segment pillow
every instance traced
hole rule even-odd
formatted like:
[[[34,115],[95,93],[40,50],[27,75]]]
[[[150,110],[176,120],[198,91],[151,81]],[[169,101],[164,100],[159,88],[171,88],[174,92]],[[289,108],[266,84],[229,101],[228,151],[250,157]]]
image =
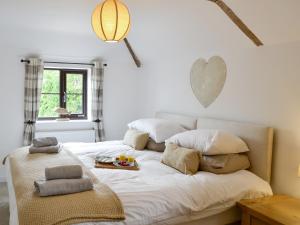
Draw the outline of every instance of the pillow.
[[[228,154],[226,155],[205,156],[201,156],[200,165],[200,170],[209,172],[217,174],[224,174],[236,172],[236,171],[248,169],[250,166],[250,162],[247,155],[245,154]]]
[[[216,155],[223,154],[240,153],[249,151],[249,149],[245,142],[238,137],[230,133],[224,131],[214,130],[202,129],[193,130],[184,132],[176,135],[167,140],[167,142],[176,144],[183,147],[188,148],[196,149],[200,151],[204,155]]]
[[[175,144],[167,144],[164,152],[162,156],[162,163],[176,169],[181,172],[185,174],[191,175],[196,173],[198,171],[199,167],[200,159],[200,155],[198,151],[193,149],[189,149],[181,147]]]
[[[164,152],[165,148],[165,142],[161,143],[157,143],[151,138],[150,137],[147,143],[146,148],[146,149],[155,151],[160,152]]]
[[[140,119],[132,122],[127,125],[131,129],[136,129],[145,132],[149,133],[149,135],[156,143],[160,143],[165,142],[165,140],[178,133],[185,131],[185,129],[178,123],[170,121],[163,119],[149,118],[151,119]]]
[[[129,129],[126,133],[124,137],[123,143],[126,145],[128,145],[135,149],[140,150],[144,149],[147,143],[149,138],[149,134],[147,133],[132,129]]]

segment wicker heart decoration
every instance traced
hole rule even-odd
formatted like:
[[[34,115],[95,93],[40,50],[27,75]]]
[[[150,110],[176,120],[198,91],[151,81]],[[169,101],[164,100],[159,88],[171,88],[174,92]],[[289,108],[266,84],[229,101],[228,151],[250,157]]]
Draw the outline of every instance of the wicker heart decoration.
[[[205,108],[214,102],[221,92],[224,86],[226,79],[226,75],[227,71],[225,62],[222,58],[218,56],[214,56],[207,61],[201,58],[196,61],[193,65],[191,70],[190,79],[192,89],[194,94],[199,101]]]

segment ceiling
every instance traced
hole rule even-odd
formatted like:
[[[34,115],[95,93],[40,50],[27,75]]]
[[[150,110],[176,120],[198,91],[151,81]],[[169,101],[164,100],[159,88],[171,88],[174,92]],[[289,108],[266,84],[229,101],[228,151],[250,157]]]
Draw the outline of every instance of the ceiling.
[[[212,3],[204,0],[124,0],[131,12],[133,25],[129,37],[135,40],[142,39],[148,39],[167,40],[171,41],[175,35],[179,41],[192,41],[205,42],[208,44],[228,44],[237,45],[243,47],[256,47],[238,29],[217,6]],[[96,0],[14,0],[1,0],[0,5],[0,25],[2,30],[29,31],[54,32],[94,37],[90,24],[90,19],[91,13],[97,2]],[[266,45],[271,45],[283,43],[300,41],[300,0],[224,0],[261,40]]]

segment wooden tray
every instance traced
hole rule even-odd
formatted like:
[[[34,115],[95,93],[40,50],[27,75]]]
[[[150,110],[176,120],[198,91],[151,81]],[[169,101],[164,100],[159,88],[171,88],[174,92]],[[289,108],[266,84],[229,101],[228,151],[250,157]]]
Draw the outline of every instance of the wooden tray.
[[[136,164],[132,167],[124,166],[115,166],[114,164],[110,163],[105,163],[95,162],[95,168],[111,169],[115,169],[128,170],[139,170],[139,168],[137,162],[135,161],[134,163]]]

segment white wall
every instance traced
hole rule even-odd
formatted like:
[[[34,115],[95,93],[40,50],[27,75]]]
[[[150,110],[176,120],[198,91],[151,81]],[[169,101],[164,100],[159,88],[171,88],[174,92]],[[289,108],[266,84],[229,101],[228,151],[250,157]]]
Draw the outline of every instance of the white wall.
[[[0,66],[1,70],[0,79],[0,103],[1,107],[0,118],[0,144],[1,142],[0,155],[1,160],[7,154],[22,145],[23,119],[24,74],[24,65],[20,63],[20,59],[32,54],[48,60],[54,60],[82,62],[88,62],[95,58],[101,58],[107,62],[109,66],[105,69],[104,98],[104,120],[107,140],[122,138],[128,122],[138,117],[136,110],[136,104],[138,97],[136,98],[140,80],[140,76],[137,69],[128,55],[127,50],[123,44],[107,46],[100,41],[93,37],[62,33],[46,32],[35,30],[3,28],[0,39]],[[0,180],[3,179],[4,173],[3,167],[1,165],[0,174]]]

